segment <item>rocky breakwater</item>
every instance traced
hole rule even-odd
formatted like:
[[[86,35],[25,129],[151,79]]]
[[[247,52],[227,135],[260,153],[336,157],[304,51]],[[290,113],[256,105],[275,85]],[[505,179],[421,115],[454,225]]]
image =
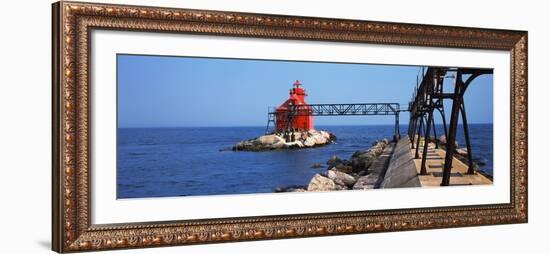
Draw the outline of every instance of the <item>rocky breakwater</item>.
[[[233,151],[262,151],[282,149],[294,149],[318,147],[332,143],[336,140],[336,136],[328,131],[318,130],[311,129],[311,130],[300,132],[294,131],[295,141],[291,142],[286,142],[286,141],[282,134],[275,133],[273,134],[265,135],[252,139],[240,142],[231,147]]]
[[[367,150],[358,151],[353,154],[349,160],[343,160],[336,156],[331,157],[326,163],[328,166],[326,171],[314,175],[310,180],[308,186],[300,186],[280,187],[276,189],[276,192],[302,192],[325,191],[345,190],[356,189],[366,189],[356,185],[364,185],[364,183],[361,179],[373,172],[369,170],[374,161],[383,153],[384,149],[389,143],[387,139],[384,139],[379,141],[374,142],[371,148]]]

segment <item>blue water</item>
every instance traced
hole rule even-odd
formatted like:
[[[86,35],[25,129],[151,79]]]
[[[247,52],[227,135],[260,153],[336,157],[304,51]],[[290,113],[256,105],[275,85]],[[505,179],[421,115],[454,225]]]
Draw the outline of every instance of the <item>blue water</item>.
[[[370,148],[372,142],[380,139],[393,137],[393,126],[384,126],[317,126],[316,128],[334,132],[338,139],[335,144],[317,148],[297,150],[258,152],[236,152],[223,150],[229,148],[237,142],[262,135],[265,127],[226,127],[152,128],[118,128],[117,182],[117,198],[164,197],[175,196],[259,193],[271,193],[279,186],[306,185],[314,174],[321,172],[326,168],[317,169],[311,168],[314,163],[325,163],[333,154],[347,160],[357,150]],[[492,125],[479,125],[471,124],[470,129],[474,159],[486,164],[480,168],[492,175]],[[465,147],[462,134],[459,130],[457,137],[460,145]],[[407,126],[401,126],[402,133],[406,131]],[[442,134],[441,126],[438,126],[438,135]]]

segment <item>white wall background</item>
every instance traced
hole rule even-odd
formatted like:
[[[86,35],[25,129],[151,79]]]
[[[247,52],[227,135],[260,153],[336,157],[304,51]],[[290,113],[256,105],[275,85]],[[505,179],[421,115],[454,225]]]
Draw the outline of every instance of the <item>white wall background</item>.
[[[545,162],[548,145],[547,121],[550,92],[547,60],[550,56],[550,35],[546,23],[550,22],[548,7],[543,1],[498,1],[460,0],[456,2],[391,0],[366,2],[346,0],[324,1],[271,0],[267,1],[241,0],[226,1],[204,0],[181,1],[111,0],[118,3],[160,5],[182,5],[188,8],[312,16],[433,24],[529,30],[529,38],[529,218],[528,224],[376,234],[220,244],[119,251],[115,253],[280,253],[313,252],[317,253],[370,252],[385,252],[392,253],[401,251],[431,253],[470,253],[547,252],[546,242],[550,225],[550,204],[547,196],[550,192],[550,169]],[[50,248],[50,139],[50,98],[51,94],[50,71],[50,1],[27,0],[23,1],[6,1],[3,5],[0,21],[2,36],[0,42],[0,190],[2,208],[0,212],[0,232],[3,243],[0,249],[1,253],[47,253]]]

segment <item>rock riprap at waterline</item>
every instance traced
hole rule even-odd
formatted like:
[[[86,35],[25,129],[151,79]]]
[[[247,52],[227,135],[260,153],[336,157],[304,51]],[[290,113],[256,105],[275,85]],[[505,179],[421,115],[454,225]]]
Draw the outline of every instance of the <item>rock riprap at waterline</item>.
[[[327,131],[310,129],[312,130],[299,132],[299,131],[294,132],[295,141],[291,142],[286,142],[286,141],[282,134],[277,133],[273,134],[265,135],[252,139],[240,142],[234,145],[232,149],[234,151],[264,151],[282,149],[311,148],[326,145],[332,143],[336,139],[335,135]]]
[[[307,191],[323,191],[342,190],[346,188],[342,185],[340,185],[335,182],[331,179],[327,177],[323,176],[319,174],[316,174],[311,180],[309,184],[308,183]]]
[[[356,151],[349,160],[345,160],[341,159],[337,156],[333,156],[325,163],[328,167],[326,171],[315,174],[310,180],[308,186],[298,186],[280,187],[276,189],[276,192],[305,192],[326,191],[349,190],[356,190],[373,189],[378,181],[382,172],[378,172],[371,167],[380,157],[387,147],[392,149],[387,139],[383,139],[373,143],[371,148],[366,150]]]

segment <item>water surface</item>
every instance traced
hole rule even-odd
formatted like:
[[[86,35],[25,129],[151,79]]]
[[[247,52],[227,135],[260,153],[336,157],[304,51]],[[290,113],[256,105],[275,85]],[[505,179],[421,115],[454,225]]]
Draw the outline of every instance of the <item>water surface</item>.
[[[324,171],[325,168],[317,169],[311,168],[314,163],[325,163],[331,156],[336,155],[343,159],[348,159],[355,151],[369,148],[373,142],[379,139],[393,137],[393,125],[374,126],[317,126],[316,129],[327,130],[336,134],[338,139],[335,144],[310,149],[257,152],[235,152],[225,150],[237,142],[261,135],[266,127],[196,127],[174,128],[118,128],[117,175],[117,198],[163,197],[174,196],[260,193],[274,192],[276,187],[294,185],[306,185],[314,174]],[[489,124],[470,124],[470,130],[474,160],[483,163],[482,170],[492,175],[493,161],[493,126]],[[460,147],[465,146],[461,126],[459,126],[458,139]],[[443,134],[442,126],[437,126],[438,135]],[[400,130],[406,130],[407,126],[403,125]]]

